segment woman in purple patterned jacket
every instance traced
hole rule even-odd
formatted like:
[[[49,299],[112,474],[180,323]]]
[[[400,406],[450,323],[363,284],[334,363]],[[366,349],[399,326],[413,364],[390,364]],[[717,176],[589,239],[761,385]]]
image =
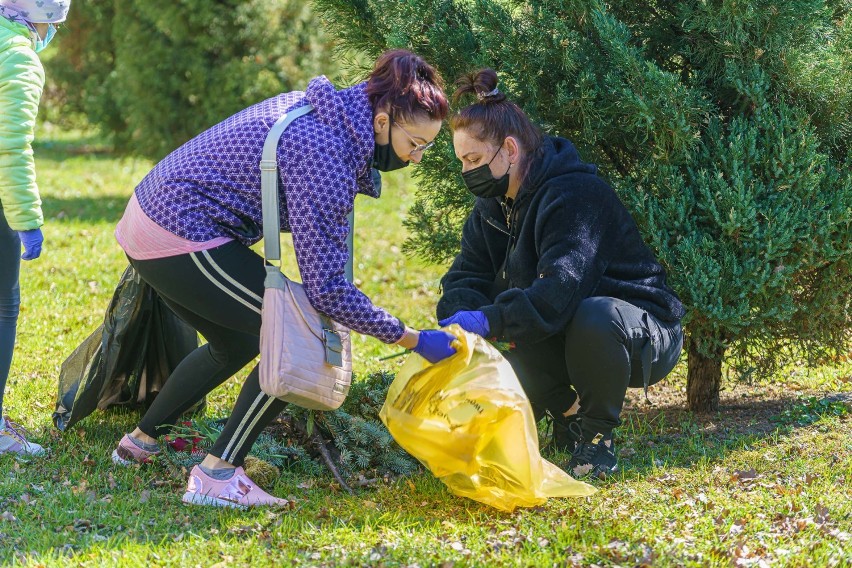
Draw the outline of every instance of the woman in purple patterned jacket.
[[[280,222],[283,231],[291,232],[300,273],[309,299],[316,309],[356,331],[414,350],[433,362],[453,354],[452,335],[437,330],[415,331],[373,303],[343,276],[348,257],[346,239],[350,229],[347,219],[358,193],[378,198],[372,170],[388,171],[419,162],[440,129],[449,109],[439,75],[428,63],[410,52],[398,50],[382,54],[366,82],[339,91],[324,77],[313,78],[305,92],[284,93],[245,109],[194,138],[163,159],[138,185],[116,230],[116,237],[139,275],[150,284],[179,316],[198,330],[208,342],[186,357],[175,370],[134,431],[122,438],[112,458],[123,465],[148,461],[157,451],[156,438],[167,431],[182,413],[258,356],[265,272],[263,259],[248,247],[263,237],[259,164],[263,142],[273,123],[287,111],[310,103],[316,110],[294,121],[283,134],[277,150],[281,181]],[[283,504],[264,491],[248,478],[240,465],[262,429],[281,412],[286,403],[262,393],[255,367],[247,377],[232,413],[209,455],[191,471],[183,502],[237,507]]]

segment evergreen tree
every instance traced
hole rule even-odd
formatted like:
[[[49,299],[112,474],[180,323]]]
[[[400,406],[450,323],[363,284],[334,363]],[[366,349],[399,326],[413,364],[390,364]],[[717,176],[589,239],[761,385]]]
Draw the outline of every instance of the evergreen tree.
[[[312,76],[334,72],[327,40],[307,4],[298,0],[220,0],[216,2],[176,1],[167,3],[144,0],[118,0],[95,2],[82,0],[74,4],[60,48],[48,62],[51,96],[68,108],[84,113],[113,137],[117,147],[154,158],[161,157],[189,138],[241,109],[280,92],[304,88]]]
[[[344,47],[373,56],[390,47],[411,48],[433,62],[448,80],[484,65],[498,70],[502,88],[550,133],[571,138],[587,161],[594,161],[634,215],[646,239],[668,271],[670,283],[687,306],[688,400],[692,410],[712,410],[718,406],[723,361],[743,372],[765,371],[793,358],[829,355],[849,349],[852,266],[852,6],[845,0],[702,1],[618,0],[314,0],[315,8]],[[461,224],[471,206],[446,131],[417,170],[420,189],[406,226],[412,231],[406,250],[443,263],[458,251]]]

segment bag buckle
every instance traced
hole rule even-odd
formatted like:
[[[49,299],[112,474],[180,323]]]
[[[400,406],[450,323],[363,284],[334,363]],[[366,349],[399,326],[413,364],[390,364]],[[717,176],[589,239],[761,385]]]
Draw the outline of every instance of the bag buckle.
[[[327,364],[336,367],[343,368],[343,343],[339,333],[333,329],[323,327],[323,341],[325,348],[325,360]]]
[[[277,168],[277,164],[276,160],[261,160],[259,166],[262,171],[275,171]]]

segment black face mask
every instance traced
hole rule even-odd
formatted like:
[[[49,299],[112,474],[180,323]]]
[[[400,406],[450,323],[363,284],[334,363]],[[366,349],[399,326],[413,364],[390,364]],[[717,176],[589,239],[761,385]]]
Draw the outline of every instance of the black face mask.
[[[509,171],[511,168],[511,164],[504,175],[499,178],[494,178],[489,167],[491,162],[495,159],[500,150],[498,150],[489,162],[466,172],[462,174],[464,182],[467,187],[476,197],[483,198],[489,198],[502,197],[508,192],[509,186]]]
[[[392,144],[390,143],[383,145],[375,144],[374,153],[373,167],[380,171],[387,172],[403,168],[409,165],[409,162],[402,160],[393,149]]]
[[[380,172],[375,168],[371,168],[371,175],[374,189],[378,198],[381,194],[382,188],[382,180]]]

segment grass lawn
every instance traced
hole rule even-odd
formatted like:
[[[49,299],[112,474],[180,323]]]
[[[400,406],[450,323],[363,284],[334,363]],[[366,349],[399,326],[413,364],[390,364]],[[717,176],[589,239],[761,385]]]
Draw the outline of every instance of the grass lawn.
[[[596,483],[600,491],[590,498],[553,500],[540,507],[506,514],[452,495],[428,473],[394,480],[351,497],[336,491],[330,476],[311,481],[286,471],[270,491],[293,500],[293,508],[281,511],[226,511],[181,505],[182,482],[157,467],[118,468],[109,459],[117,440],[139,419],[135,411],[99,411],[63,434],[50,424],[61,362],[97,326],[126,262],[111,233],[133,188],[152,165],[145,161],[114,157],[83,136],[44,132],[36,151],[46,219],[44,256],[23,267],[19,342],[6,396],[6,412],[33,432],[36,441],[50,447],[50,457],[22,460],[0,457],[0,562],[36,565],[253,566],[301,565],[438,566],[847,566],[852,565],[852,423],[848,404],[824,399],[830,393],[852,393],[850,365],[808,370],[792,367],[775,379],[779,385],[726,383],[721,412],[699,417],[685,411],[683,365],[666,383],[651,390],[652,407],[637,393],[629,393],[624,425],[618,433],[622,472],[612,480]],[[356,276],[363,291],[414,327],[433,327],[438,278],[444,269],[403,257],[401,223],[413,191],[401,174],[386,185],[382,199],[358,198],[356,229]],[[398,350],[359,335],[354,342],[357,372],[396,368],[400,359],[378,360]],[[209,396],[208,416],[226,416],[240,384],[238,376]]]

